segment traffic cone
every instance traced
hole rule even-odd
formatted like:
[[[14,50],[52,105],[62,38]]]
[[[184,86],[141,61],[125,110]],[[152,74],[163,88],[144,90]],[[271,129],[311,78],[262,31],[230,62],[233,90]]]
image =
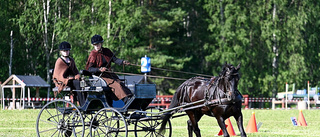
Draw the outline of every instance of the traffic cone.
[[[306,121],[302,112],[302,110],[300,110],[298,120],[298,125],[301,126],[307,126],[307,125]]]
[[[227,130],[230,136],[236,136],[234,129],[231,122],[229,118],[228,118],[225,123],[227,126]]]
[[[223,132],[221,128],[219,132],[217,135],[218,136],[222,136],[223,134]],[[228,125],[226,125],[226,128],[228,128]]]
[[[258,132],[256,121],[255,114],[256,113],[252,112],[252,115],[247,126],[246,131],[247,133],[251,133]]]
[[[228,132],[230,136],[236,136],[236,135],[231,122],[229,118],[225,121],[226,129],[227,127],[227,132]],[[219,132],[217,135],[218,136],[222,136],[223,134],[223,132],[221,128]]]

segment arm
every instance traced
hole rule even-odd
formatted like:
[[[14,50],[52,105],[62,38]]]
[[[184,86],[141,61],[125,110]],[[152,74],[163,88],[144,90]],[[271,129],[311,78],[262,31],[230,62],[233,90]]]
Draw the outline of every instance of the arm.
[[[113,62],[119,65],[122,65],[124,61],[124,60],[118,58],[114,56],[112,59]]]
[[[131,63],[125,60],[114,57],[112,59],[113,62],[119,65],[126,64],[124,65],[128,65]]]
[[[95,73],[100,72],[99,68],[93,67],[89,67],[88,70],[90,73]]]
[[[117,58],[113,52],[109,49],[107,48],[103,48],[105,49],[105,53],[104,51],[105,55],[109,55],[109,58],[111,55],[111,60],[110,58],[111,62],[113,62],[118,65],[122,65],[123,64],[127,65],[130,64],[129,62],[122,59]]]
[[[100,67],[102,68],[95,67],[97,66],[93,63],[88,63],[88,69],[87,69],[90,73],[97,74],[95,73],[100,73],[107,70],[105,67]]]

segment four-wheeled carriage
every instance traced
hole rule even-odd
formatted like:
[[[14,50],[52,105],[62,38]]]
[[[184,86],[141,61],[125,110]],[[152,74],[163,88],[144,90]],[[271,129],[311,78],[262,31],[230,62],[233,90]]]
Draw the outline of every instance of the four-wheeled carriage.
[[[113,136],[126,137],[129,132],[134,132],[135,136],[159,136],[159,130],[162,120],[159,112],[163,110],[152,107],[147,107],[156,96],[156,89],[155,84],[145,83],[147,84],[134,82],[134,84],[128,84],[134,94],[134,95],[123,102],[122,100],[116,101],[112,100],[110,96],[114,96],[107,84],[102,78],[90,74],[86,71],[82,72],[81,90],[73,90],[86,95],[86,100],[85,104],[79,107],[64,97],[71,92],[67,89],[60,94],[63,99],[58,99],[48,103],[42,108],[38,116],[36,127],[38,136]],[[162,136],[171,136],[172,130],[170,121],[167,124],[165,135],[160,135]],[[133,124],[133,127],[128,127]],[[131,78],[129,76],[125,78]]]

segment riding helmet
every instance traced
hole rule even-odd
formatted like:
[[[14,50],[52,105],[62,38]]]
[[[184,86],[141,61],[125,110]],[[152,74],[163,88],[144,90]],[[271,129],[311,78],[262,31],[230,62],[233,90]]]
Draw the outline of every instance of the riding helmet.
[[[63,41],[65,42],[60,43],[59,48],[59,50],[70,50],[71,49],[71,45],[67,42]]]
[[[104,42],[103,38],[99,35],[94,35],[91,39],[91,43],[94,44],[103,43]]]

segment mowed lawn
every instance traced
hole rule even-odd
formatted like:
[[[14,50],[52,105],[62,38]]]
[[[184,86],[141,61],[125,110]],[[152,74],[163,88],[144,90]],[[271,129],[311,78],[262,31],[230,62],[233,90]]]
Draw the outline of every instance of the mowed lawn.
[[[243,110],[244,120],[244,128],[246,128],[249,121],[252,115],[252,112],[255,112],[255,116],[257,123],[261,121],[262,125],[257,133],[248,133],[247,135],[250,137],[304,137],[320,136],[320,109],[308,110],[303,110],[302,112],[308,125],[307,127],[292,126],[291,117],[295,117],[298,119],[299,114],[299,110],[293,109],[295,110]],[[40,110],[38,109],[34,110],[31,109],[27,110],[0,110],[0,137],[36,137],[36,122],[37,116]],[[204,116],[199,123],[201,131],[203,137],[210,137],[214,136],[218,133],[220,129],[215,119],[207,116]],[[172,119],[173,134],[172,137],[188,137],[187,126],[186,122],[188,118],[187,116]],[[235,121],[232,117],[231,121],[236,134],[240,134]],[[134,136],[134,133],[129,133],[129,136]]]

